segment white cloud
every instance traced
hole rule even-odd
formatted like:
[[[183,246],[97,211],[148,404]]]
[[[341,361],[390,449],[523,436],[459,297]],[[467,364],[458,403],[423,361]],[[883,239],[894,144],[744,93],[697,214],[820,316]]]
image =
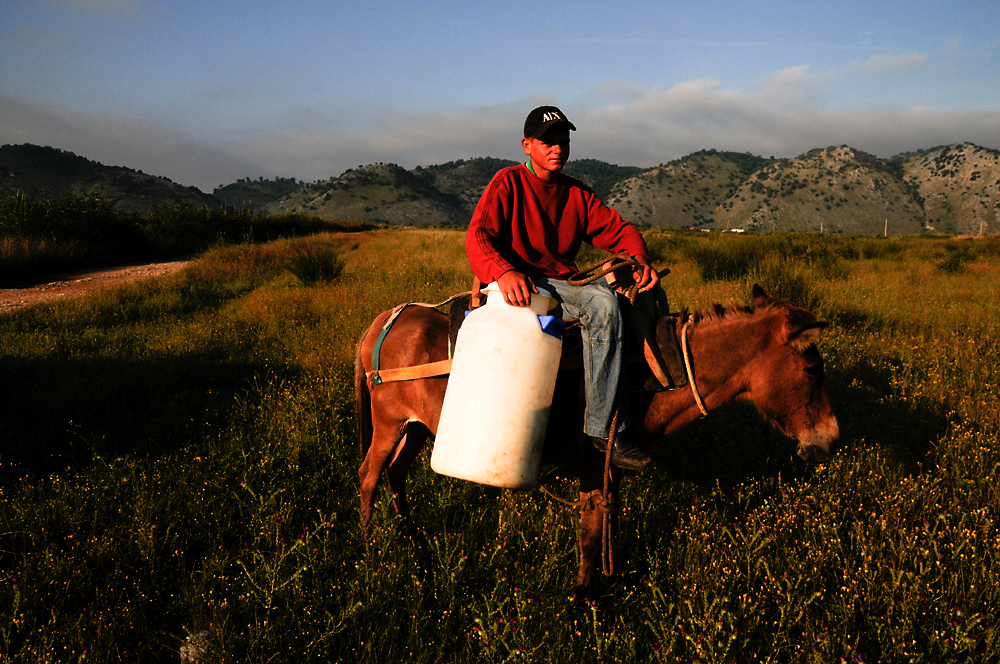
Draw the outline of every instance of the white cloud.
[[[405,113],[382,110],[374,111],[359,124],[357,119],[307,108],[290,110],[281,121],[275,123],[276,130],[261,128],[227,140],[226,150],[234,154],[254,155],[269,172],[310,180],[340,175],[345,169],[375,162],[392,162],[408,168],[445,162],[456,159],[488,156],[515,159],[521,154],[520,139],[524,116],[530,108],[552,100],[532,100],[525,103],[511,104],[427,113]]]
[[[809,65],[800,65],[779,70],[762,83],[749,91],[755,96],[767,99],[773,104],[779,103],[792,104],[813,103],[825,99],[828,95],[822,84],[831,79],[832,73],[814,73]]]
[[[902,54],[876,54],[863,61],[855,61],[850,66],[850,71],[868,75],[882,75],[886,74],[897,75],[909,73],[920,70],[924,65],[927,59],[927,54],[909,53]]]
[[[554,103],[564,109],[579,129],[573,136],[573,157],[599,159],[622,165],[651,166],[709,148],[789,158],[818,147],[844,144],[884,157],[912,150],[965,141],[1000,150],[1000,109],[950,111],[928,106],[832,107],[822,84],[832,75],[801,66],[781,70],[751,89],[727,89],[717,80],[701,79],[681,82],[666,90],[639,91],[625,83],[607,86],[629,92],[612,99],[561,100],[539,95],[504,103],[436,112],[408,112],[387,109],[337,110],[302,107],[288,109],[281,117],[250,127],[229,128],[216,139],[195,140],[183,131],[137,119],[90,113],[0,95],[0,142],[47,144],[105,163],[133,167],[207,190],[237,178],[280,175],[309,181],[339,175],[346,169],[375,162],[392,162],[408,168],[470,157],[522,158],[519,142],[525,114],[539,104]]]
[[[611,80],[602,82],[594,86],[588,95],[596,99],[617,100],[626,100],[635,99],[641,97],[644,91],[639,87],[623,81],[615,80]]]
[[[790,157],[817,147],[844,144],[885,157],[905,151],[968,140],[987,147],[1000,148],[995,128],[1000,122],[1000,109],[984,111],[942,111],[926,107],[915,108],[893,107],[838,109],[803,103],[787,103],[794,95],[798,79],[786,72],[753,91],[724,90],[714,81],[693,81],[677,85],[665,92],[653,92],[629,104],[592,110],[576,124],[582,129],[576,143],[592,157],[621,164],[650,165],[674,159],[697,150],[709,148]],[[783,88],[786,94],[774,94]],[[578,148],[575,156],[583,156]]]

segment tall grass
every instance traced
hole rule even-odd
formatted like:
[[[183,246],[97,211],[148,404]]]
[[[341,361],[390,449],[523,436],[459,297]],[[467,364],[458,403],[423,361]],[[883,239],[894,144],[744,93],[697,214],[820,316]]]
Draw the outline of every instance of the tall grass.
[[[305,236],[315,233],[372,229],[373,225],[365,223],[332,222],[300,213],[262,214],[250,209],[212,209],[174,201],[165,202],[142,214],[125,212],[119,209],[115,201],[92,192],[51,199],[32,199],[19,191],[0,200],[0,280],[19,279],[119,261],[146,260],[197,253],[218,245],[271,241],[280,238]]]
[[[672,303],[697,308],[749,297],[750,281],[760,279],[807,294],[830,324],[821,348],[846,447],[826,466],[810,470],[793,457],[794,444],[767,427],[748,407],[733,406],[691,425],[652,450],[655,465],[624,481],[616,537],[616,577],[599,580],[594,599],[573,598],[578,517],[537,491],[520,493],[479,486],[431,473],[425,450],[411,473],[409,489],[420,538],[406,539],[384,489],[368,534],[360,530],[351,377],[354,343],[378,312],[406,300],[437,301],[469,287],[462,232],[421,230],[335,234],[213,249],[178,275],[68,301],[41,305],[0,316],[3,446],[0,469],[0,657],[14,661],[177,662],[189,636],[207,632],[204,662],[330,661],[723,662],[986,662],[998,657],[998,469],[1000,330],[996,254],[976,248],[965,273],[938,270],[947,240],[887,240],[899,250],[851,254],[852,238],[776,237],[718,239],[718,235],[648,233]],[[298,256],[328,253],[344,261],[340,274],[308,285],[292,271]],[[700,257],[729,250],[760,257],[724,279],[702,280]],[[544,485],[569,498],[575,491],[567,468],[552,468],[543,474]],[[817,255],[835,255],[843,268],[830,274]]]
[[[289,268],[290,272],[305,286],[310,286],[320,282],[329,283],[341,274],[345,263],[339,253],[327,247],[317,248],[310,247],[303,250],[298,251]]]

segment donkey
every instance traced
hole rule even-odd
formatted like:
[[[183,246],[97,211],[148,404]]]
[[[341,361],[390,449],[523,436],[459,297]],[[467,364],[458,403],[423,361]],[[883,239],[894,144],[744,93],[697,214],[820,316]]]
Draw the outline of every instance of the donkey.
[[[815,344],[824,326],[812,313],[785,300],[770,297],[757,285],[753,287],[754,307],[717,307],[710,313],[678,318],[676,333],[686,347],[692,388],[631,395],[630,400],[632,427],[639,445],[648,450],[657,440],[714,409],[738,399],[749,400],[783,434],[798,441],[797,455],[809,462],[823,462],[831,456],[839,443],[839,428],[825,384],[822,357]],[[379,475],[385,470],[398,514],[409,517],[405,485],[408,469],[430,436],[436,434],[448,376],[370,385],[366,374],[372,370],[372,349],[389,313],[379,315],[359,341],[355,364],[355,390],[358,431],[363,460],[359,472],[362,523],[366,525],[371,517]],[[579,372],[565,372],[557,383],[542,460],[544,464],[572,462],[578,476],[582,507],[577,589],[586,592],[592,584],[601,554],[601,539],[609,514],[593,502],[605,483],[605,456],[589,444],[581,444],[579,412]],[[387,368],[428,364],[448,358],[449,317],[433,308],[414,306],[402,310],[380,348],[381,366]],[[616,488],[622,472],[612,469],[611,487]]]

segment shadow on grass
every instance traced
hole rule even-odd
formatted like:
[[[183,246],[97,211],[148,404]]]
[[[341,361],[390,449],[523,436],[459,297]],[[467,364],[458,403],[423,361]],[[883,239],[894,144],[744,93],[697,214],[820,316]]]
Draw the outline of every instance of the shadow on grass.
[[[270,371],[264,363],[223,360],[205,354],[173,355],[141,360],[103,359],[28,359],[0,355],[0,422],[2,426],[2,467],[0,482],[25,474],[40,476],[89,462],[94,454],[112,458],[122,456],[145,457],[172,453],[201,438],[209,428],[224,426],[234,407],[236,396],[245,392],[251,380]]]
[[[135,267],[142,267],[154,262],[191,261],[196,257],[192,254],[166,256],[153,254],[136,256],[135,252],[125,255],[115,255],[88,263],[84,262],[77,266],[67,264],[61,272],[42,271],[36,272],[26,272],[15,278],[5,279],[0,275],[0,288],[7,289],[27,289],[62,281],[70,281],[96,272],[125,269]]]

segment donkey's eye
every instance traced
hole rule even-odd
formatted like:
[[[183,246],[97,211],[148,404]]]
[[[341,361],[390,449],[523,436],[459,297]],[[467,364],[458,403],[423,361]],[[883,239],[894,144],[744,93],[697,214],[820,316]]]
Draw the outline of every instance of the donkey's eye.
[[[816,376],[821,374],[823,369],[823,364],[815,364],[806,367],[805,370],[808,374],[812,376]]]

